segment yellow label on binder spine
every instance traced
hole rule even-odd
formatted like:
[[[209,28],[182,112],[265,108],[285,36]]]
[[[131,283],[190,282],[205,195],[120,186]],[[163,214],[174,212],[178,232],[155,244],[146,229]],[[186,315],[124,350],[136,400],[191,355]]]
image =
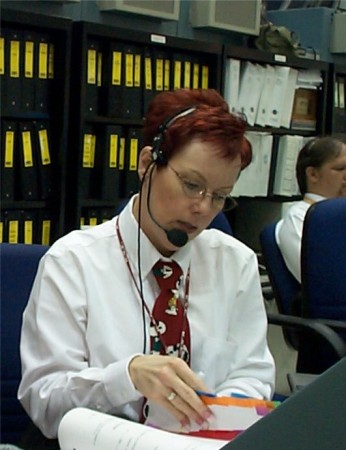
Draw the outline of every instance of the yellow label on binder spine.
[[[114,134],[113,133],[110,137],[109,162],[109,167],[114,168],[118,167],[117,166],[117,159],[118,139],[118,135]]]
[[[170,60],[166,59],[164,62],[164,89],[165,91],[170,90]]]
[[[155,86],[157,91],[161,91],[163,90],[164,72],[163,59],[159,59],[159,57],[156,61],[156,86]]]
[[[33,221],[31,220],[25,220],[24,223],[24,243],[27,244],[32,244],[33,242]]]
[[[7,168],[13,168],[14,148],[14,131],[6,131],[5,136],[5,150],[4,167]]]
[[[42,79],[47,79],[48,77],[48,44],[46,43],[42,43],[42,41],[39,45],[39,78]]]
[[[203,65],[202,68],[202,89],[208,89],[209,83],[209,67],[205,65]]]
[[[27,167],[33,167],[33,155],[32,148],[31,135],[30,131],[23,131],[22,134],[23,152],[24,162],[24,166]]]
[[[30,41],[26,41],[25,44],[25,53],[24,70],[24,74],[25,78],[33,78],[34,68],[34,42]]]
[[[184,66],[184,88],[190,88],[191,84],[191,62],[189,61],[185,61]]]
[[[95,147],[95,140],[93,135],[91,134],[84,134],[83,151],[83,156],[82,167],[85,168],[92,168],[93,166],[93,160],[95,152],[94,145]]]
[[[179,89],[181,86],[181,61],[175,61],[174,64],[174,89]]]
[[[18,220],[10,220],[9,223],[9,231],[8,242],[11,243],[15,244],[18,243],[19,229],[19,224]]]
[[[87,83],[90,84],[96,84],[96,72],[97,74],[96,65],[96,50],[94,49],[88,49],[87,56]]]
[[[122,59],[122,53],[117,51],[116,50],[113,54],[112,74],[112,85],[115,85],[120,86],[121,84],[121,79]]]
[[[145,67],[145,89],[150,90],[152,90],[152,70],[151,59],[150,57],[146,57],[144,61]]]
[[[130,154],[129,169],[130,171],[134,171],[137,170],[137,164],[138,144],[138,139],[136,139],[132,138],[130,141]]]
[[[96,226],[97,224],[97,218],[95,217],[91,217],[89,220],[89,225],[92,226]]]
[[[5,41],[3,37],[0,37],[0,75],[4,75],[5,73]]]
[[[49,245],[50,243],[51,224],[51,220],[47,219],[42,221],[42,237],[41,244],[44,245]]]
[[[41,161],[42,165],[47,165],[51,164],[50,154],[49,147],[47,131],[46,129],[39,130],[39,134],[38,132],[39,137],[40,149]]]
[[[133,54],[126,54],[125,61],[125,74],[126,72],[125,85],[127,87],[133,87],[134,83],[133,76],[134,63],[134,59]]]
[[[20,74],[20,44],[18,40],[11,40],[10,45],[10,77],[15,78],[19,78]]]
[[[140,87],[141,83],[141,55],[135,55],[134,75],[134,86],[136,87]]]
[[[3,229],[4,228],[3,226],[3,222],[0,222],[0,243],[3,243],[3,231],[4,233]]]
[[[194,63],[193,66],[193,87],[194,89],[198,89],[199,87],[199,75],[200,67],[198,63]]]

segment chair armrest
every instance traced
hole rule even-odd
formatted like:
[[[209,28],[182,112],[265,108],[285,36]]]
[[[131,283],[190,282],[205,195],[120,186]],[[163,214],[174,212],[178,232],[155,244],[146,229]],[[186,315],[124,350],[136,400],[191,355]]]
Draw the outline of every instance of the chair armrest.
[[[279,325],[283,327],[297,329],[301,329],[314,332],[324,338],[329,344],[340,359],[346,356],[346,343],[334,329],[334,327],[340,327],[344,329],[345,322],[330,320],[302,318],[301,317],[267,312],[268,322],[273,325]],[[332,329],[331,325],[335,325]]]

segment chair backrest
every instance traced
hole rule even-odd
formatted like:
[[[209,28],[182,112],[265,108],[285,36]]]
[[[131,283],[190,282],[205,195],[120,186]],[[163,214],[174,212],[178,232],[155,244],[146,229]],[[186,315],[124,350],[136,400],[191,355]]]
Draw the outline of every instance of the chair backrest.
[[[220,211],[215,217],[211,223],[209,224],[208,229],[213,228],[218,229],[228,234],[233,236],[233,231],[231,226],[224,212]],[[125,199],[118,205],[115,211],[115,214],[118,215],[123,210],[127,203],[128,203],[129,199]]]
[[[279,312],[283,314],[292,314],[293,303],[300,293],[301,289],[300,283],[295,278],[288,269],[286,265],[276,241],[275,234],[276,223],[272,223],[264,226],[259,235],[262,254],[277,305]],[[298,347],[294,333],[284,329],[284,336],[287,344],[294,348]]]
[[[313,204],[309,209],[305,217],[303,229],[301,256],[302,293],[302,313],[304,317],[337,320],[346,322],[346,198],[335,198],[321,201]],[[320,346],[318,357],[314,356],[317,349],[316,342],[309,342],[308,338],[304,343],[305,353],[316,361],[315,373],[319,373],[327,369],[336,362],[336,357],[326,348]],[[340,336],[346,341],[346,333],[339,331]]]
[[[301,256],[303,305],[303,314],[310,317],[314,317],[346,320],[346,198],[334,198],[315,203],[309,208],[304,221]]]
[[[1,441],[5,443],[18,444],[21,434],[31,421],[17,399],[17,391],[21,375],[21,367],[19,349],[20,336],[22,321],[22,313],[27,303],[40,258],[47,251],[48,246],[37,245],[13,244],[1,243],[0,247],[1,279]]]

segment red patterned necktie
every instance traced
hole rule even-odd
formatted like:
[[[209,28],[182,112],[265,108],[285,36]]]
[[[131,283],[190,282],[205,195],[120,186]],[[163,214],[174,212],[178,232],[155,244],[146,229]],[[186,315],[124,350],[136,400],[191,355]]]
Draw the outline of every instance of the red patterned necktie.
[[[150,329],[151,341],[151,353],[158,354],[165,354],[180,357],[189,363],[190,359],[190,333],[187,315],[187,303],[185,309],[185,302],[187,302],[187,294],[185,289],[185,295],[180,295],[182,291],[183,275],[180,267],[175,261],[167,262],[160,260],[153,266],[153,272],[157,281],[161,291],[155,302],[152,314],[154,321],[152,321]]]

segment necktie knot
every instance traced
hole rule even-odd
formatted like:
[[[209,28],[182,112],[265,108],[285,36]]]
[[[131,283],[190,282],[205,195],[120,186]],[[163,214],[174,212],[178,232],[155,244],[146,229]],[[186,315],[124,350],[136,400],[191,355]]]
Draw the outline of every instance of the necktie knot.
[[[156,279],[161,290],[168,290],[179,289],[179,285],[182,274],[182,270],[178,264],[174,261],[167,262],[160,260],[153,266],[153,272]]]

